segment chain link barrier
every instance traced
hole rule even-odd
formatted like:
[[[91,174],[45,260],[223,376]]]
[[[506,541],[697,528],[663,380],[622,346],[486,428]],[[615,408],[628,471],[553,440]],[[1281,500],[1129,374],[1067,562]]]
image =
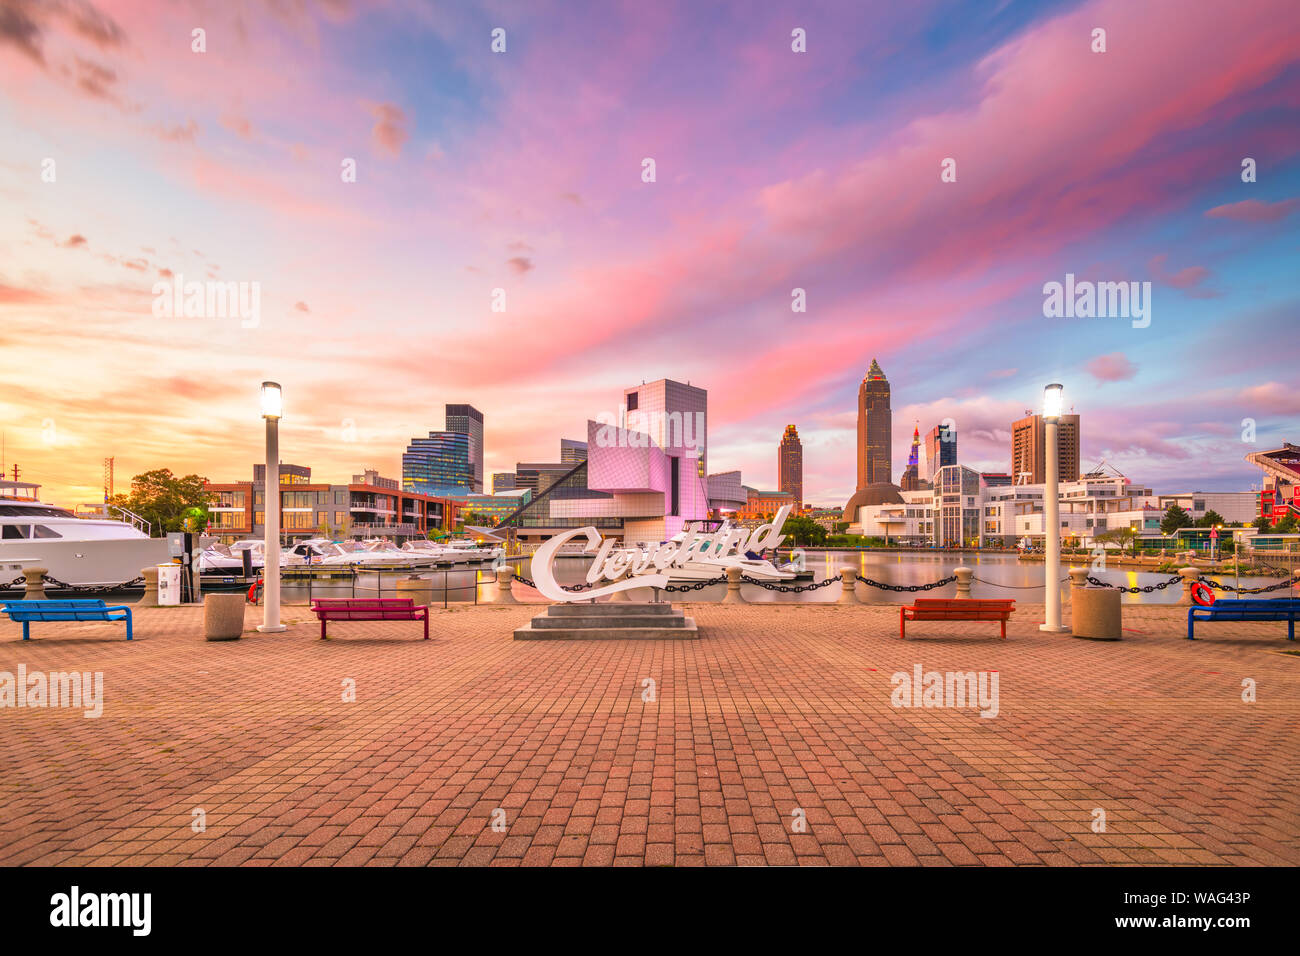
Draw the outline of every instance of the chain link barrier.
[[[746,583],[752,584],[767,590],[785,593],[800,593],[817,590],[840,581],[838,577],[827,578],[821,582],[817,582],[804,585],[786,585],[769,582],[762,582],[742,575],[742,580]]]
[[[591,589],[597,585],[585,583],[571,586],[561,586],[561,589],[568,592],[575,593]],[[514,579],[527,586],[536,590],[536,583],[517,572],[514,575]]]
[[[1280,582],[1273,585],[1254,588],[1238,587],[1213,581],[1202,575],[1197,581],[1213,589],[1221,591],[1242,594],[1257,594],[1292,588],[1292,582],[1288,581]]]
[[[990,586],[1011,589],[1038,589],[1046,586],[1036,584],[1023,586],[1007,585],[989,581],[972,576],[972,582],[976,582]],[[1069,580],[1068,574],[1066,577],[1061,579],[1060,583],[1064,583]]]
[[[924,592],[945,586],[958,580],[955,574],[930,583],[921,585],[891,585],[875,581],[871,579],[860,577],[856,580],[860,583],[886,591],[901,592]]]
[[[1096,587],[1108,588],[1127,593],[1152,593],[1156,591],[1161,591],[1176,584],[1181,584],[1182,576],[1175,576],[1164,582],[1152,585],[1130,587],[1111,584],[1090,575],[1086,579],[1088,583]]]

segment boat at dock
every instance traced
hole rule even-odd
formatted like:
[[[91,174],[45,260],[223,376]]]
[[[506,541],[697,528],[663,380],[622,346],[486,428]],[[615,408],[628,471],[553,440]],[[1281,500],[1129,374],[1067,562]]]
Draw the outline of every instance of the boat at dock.
[[[140,581],[143,569],[170,561],[166,539],[151,537],[151,524],[128,510],[107,505],[102,516],[78,517],[72,511],[40,501],[38,483],[0,480],[0,563],[16,573],[0,582],[0,588],[22,587],[23,577],[18,569],[43,566],[52,587],[101,588],[121,587]]]

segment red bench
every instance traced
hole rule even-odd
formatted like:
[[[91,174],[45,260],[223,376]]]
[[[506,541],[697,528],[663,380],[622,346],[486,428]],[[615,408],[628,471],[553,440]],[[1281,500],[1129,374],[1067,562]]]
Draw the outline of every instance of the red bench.
[[[312,599],[311,608],[321,621],[321,638],[326,639],[326,621],[371,621],[422,620],[424,624],[424,639],[428,641],[428,606],[415,606],[413,599],[379,598],[375,599]]]
[[[1014,609],[1014,599],[916,599],[913,606],[900,608],[900,637],[906,639],[905,627],[906,621],[996,621],[1001,623],[1001,637],[1006,640],[1006,623]]]

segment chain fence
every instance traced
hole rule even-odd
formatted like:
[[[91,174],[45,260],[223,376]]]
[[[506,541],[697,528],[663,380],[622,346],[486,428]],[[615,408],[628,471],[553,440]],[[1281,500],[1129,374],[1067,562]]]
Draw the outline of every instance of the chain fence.
[[[1040,589],[1045,587],[1045,585],[1035,584],[1021,586],[1001,584],[972,576],[972,582],[977,582],[989,586],[1010,589]],[[1060,583],[1064,583],[1069,580],[1068,574],[1066,577],[1061,579]]]
[[[1152,585],[1130,587],[1108,583],[1090,575],[1086,579],[1088,583],[1095,587],[1099,587],[1117,590],[1126,593],[1151,593],[1162,590],[1182,582],[1182,576],[1174,576],[1164,582]]]
[[[1198,579],[1198,581],[1213,589],[1221,591],[1242,594],[1257,594],[1276,591],[1284,589],[1289,589],[1293,586],[1291,581],[1280,582],[1273,585],[1254,588],[1237,587],[1224,583],[1219,583],[1211,580],[1202,575]]]

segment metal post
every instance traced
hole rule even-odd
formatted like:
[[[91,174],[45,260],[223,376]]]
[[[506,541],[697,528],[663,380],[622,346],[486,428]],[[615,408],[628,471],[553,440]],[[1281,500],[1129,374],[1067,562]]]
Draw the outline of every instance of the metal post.
[[[1046,482],[1044,502],[1045,534],[1045,621],[1039,630],[1059,633],[1067,630],[1061,623],[1061,606],[1059,581],[1061,540],[1059,514],[1059,471],[1058,420],[1054,416],[1045,418],[1045,436]]]
[[[257,629],[265,634],[287,630],[280,620],[280,494],[279,478],[278,417],[267,416],[266,420],[266,469],[264,495],[264,514],[265,526],[264,549],[264,623]]]

